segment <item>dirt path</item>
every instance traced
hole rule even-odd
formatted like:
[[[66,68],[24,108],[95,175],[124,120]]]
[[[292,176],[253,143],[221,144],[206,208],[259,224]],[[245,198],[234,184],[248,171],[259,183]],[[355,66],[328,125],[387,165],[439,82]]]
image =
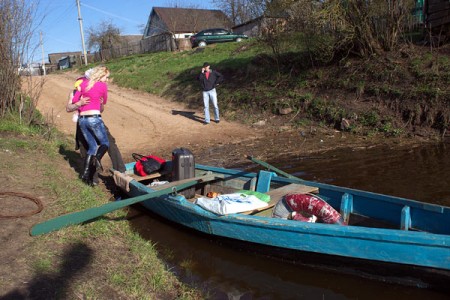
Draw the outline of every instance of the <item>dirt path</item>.
[[[126,161],[129,161],[133,152],[145,154],[154,154],[169,158],[172,149],[179,147],[185,147],[195,151],[199,151],[220,144],[238,143],[245,140],[252,140],[261,137],[261,131],[222,119],[219,125],[213,122],[209,125],[203,125],[203,114],[201,106],[198,110],[187,109],[180,103],[167,100],[157,96],[128,89],[121,88],[109,82],[109,89],[108,102],[102,115],[105,123],[114,137]],[[53,121],[59,130],[65,133],[74,135],[75,131],[75,125],[71,119],[72,114],[66,112],[65,107],[69,92],[78,74],[67,73],[59,75],[48,75],[38,105],[40,112],[49,120]]]

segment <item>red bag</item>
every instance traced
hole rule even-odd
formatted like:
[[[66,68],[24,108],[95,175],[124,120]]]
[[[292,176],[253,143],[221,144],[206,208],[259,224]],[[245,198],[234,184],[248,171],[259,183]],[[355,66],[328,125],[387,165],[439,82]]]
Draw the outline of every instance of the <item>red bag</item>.
[[[166,161],[164,159],[154,155],[143,156],[143,155],[135,153],[131,154],[136,161],[134,168],[135,175],[136,174],[142,176],[146,176],[152,173],[159,171],[164,165]]]

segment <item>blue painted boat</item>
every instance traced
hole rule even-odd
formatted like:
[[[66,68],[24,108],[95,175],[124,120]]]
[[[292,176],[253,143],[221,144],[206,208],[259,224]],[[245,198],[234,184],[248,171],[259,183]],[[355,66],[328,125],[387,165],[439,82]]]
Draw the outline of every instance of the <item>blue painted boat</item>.
[[[450,208],[443,206],[353,189],[293,178],[284,178],[271,171],[247,172],[241,170],[224,168],[195,164],[195,178],[203,178],[202,182],[195,186],[195,192],[189,191],[190,197],[185,197],[181,191],[143,202],[146,208],[168,220],[209,235],[281,249],[304,253],[325,255],[335,259],[344,258],[348,261],[373,262],[380,265],[401,266],[407,270],[417,269],[430,271],[434,274],[447,274],[450,269]],[[347,225],[302,222],[272,217],[274,206],[288,193],[312,193],[319,196],[341,214]],[[220,215],[204,209],[195,203],[196,198],[206,195],[207,192],[232,193],[242,189],[254,190],[271,195],[269,205],[265,208],[239,213]],[[121,186],[130,197],[148,194],[160,188],[149,186],[156,179],[161,180],[170,179],[170,175],[158,174],[140,178],[133,175],[134,163],[127,164],[128,187]],[[161,187],[168,187],[184,180],[167,183]]]

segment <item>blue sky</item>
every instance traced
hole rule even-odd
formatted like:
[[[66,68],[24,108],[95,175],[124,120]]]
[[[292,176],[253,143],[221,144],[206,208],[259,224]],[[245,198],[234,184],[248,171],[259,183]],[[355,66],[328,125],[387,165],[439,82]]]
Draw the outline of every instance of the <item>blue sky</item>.
[[[84,36],[87,48],[87,28],[94,27],[104,21],[109,21],[116,26],[121,29],[122,34],[142,34],[141,28],[145,27],[149,15],[153,7],[173,7],[177,2],[180,7],[187,6],[208,9],[216,9],[211,0],[163,0],[159,1],[141,0],[80,0],[80,6],[83,25]],[[46,62],[48,62],[48,54],[69,51],[82,51],[82,45],[76,0],[39,0],[39,5],[37,13],[37,19],[44,17],[42,24],[36,27],[34,34],[33,43],[38,45],[40,32],[42,32],[44,55]],[[35,60],[42,61],[42,47],[39,47],[34,56]]]

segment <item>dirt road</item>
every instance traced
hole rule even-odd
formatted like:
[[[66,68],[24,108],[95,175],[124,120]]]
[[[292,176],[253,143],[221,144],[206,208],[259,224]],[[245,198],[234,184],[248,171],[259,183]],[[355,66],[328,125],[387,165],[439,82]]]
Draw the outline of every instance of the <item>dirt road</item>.
[[[220,124],[212,123],[208,125],[203,125],[203,115],[202,106],[197,110],[188,109],[180,103],[167,100],[157,96],[128,89],[121,88],[109,82],[108,102],[102,115],[105,123],[116,140],[118,146],[127,162],[131,160],[131,153],[135,152],[143,154],[154,154],[169,158],[172,150],[178,147],[190,148],[195,153],[222,144],[238,143],[244,141],[252,140],[261,137],[261,131],[243,125],[228,121],[222,118]],[[71,73],[56,75],[48,75],[45,81],[44,88],[38,104],[38,109],[49,121],[54,122],[59,130],[65,133],[75,135],[75,124],[71,121],[72,114],[65,111],[65,106],[71,89],[78,74]],[[199,91],[199,101],[201,96]]]

